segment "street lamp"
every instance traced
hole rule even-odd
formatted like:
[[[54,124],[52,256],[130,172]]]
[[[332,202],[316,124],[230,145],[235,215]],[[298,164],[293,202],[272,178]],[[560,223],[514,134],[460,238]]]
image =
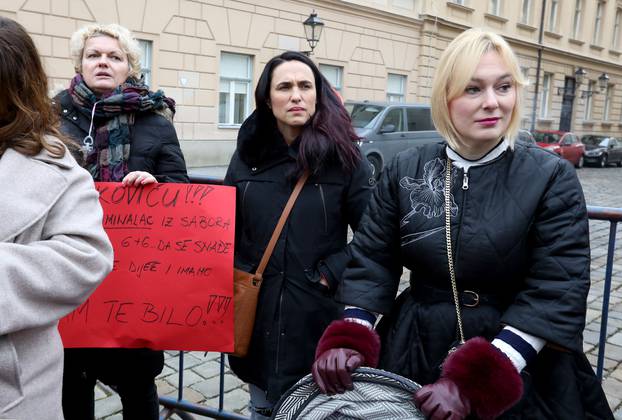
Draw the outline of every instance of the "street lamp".
[[[587,75],[587,71],[583,67],[578,67],[574,74],[575,81],[575,85],[567,87],[566,86],[557,88],[557,95],[567,95],[574,96],[576,91],[583,82]],[[599,86],[599,92],[591,90],[585,90],[581,91],[580,97],[583,98],[589,97],[596,93],[601,93],[608,87],[609,77],[606,73],[602,73],[598,78]]]
[[[601,93],[607,89],[609,80],[610,79],[608,75],[606,73],[602,73],[598,78],[598,83],[599,91],[597,92],[593,90],[585,90],[581,92],[581,98],[591,97],[594,93]]]
[[[311,50],[303,53],[308,55],[312,54],[314,49],[317,45],[319,41],[322,31],[324,24],[317,16],[314,9],[309,16],[303,23],[306,38]]]

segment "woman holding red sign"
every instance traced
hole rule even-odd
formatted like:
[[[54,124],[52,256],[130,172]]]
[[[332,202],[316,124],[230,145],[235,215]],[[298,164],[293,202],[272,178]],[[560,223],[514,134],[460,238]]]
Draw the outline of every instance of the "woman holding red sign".
[[[310,371],[316,344],[324,328],[341,314],[343,308],[332,298],[341,275],[351,257],[346,245],[348,226],[357,227],[374,185],[369,166],[362,158],[355,143],[358,139],[351,126],[350,119],[340,100],[312,61],[305,54],[286,52],[270,60],[263,71],[255,91],[256,109],[239,130],[237,149],[230,164],[224,183],[237,187],[235,266],[250,273],[255,270],[295,184],[303,172],[309,171],[310,176],[295,203],[263,275],[254,330],[248,356],[243,358],[229,357],[231,368],[242,379],[250,384],[252,419],[268,419],[274,404],[285,390]]]
[[[55,98],[62,121],[62,130],[81,144],[85,155],[85,166],[96,181],[121,182],[126,185],[137,186],[158,182],[188,182],[185,164],[173,124],[174,101],[164,95],[162,91],[152,92],[141,80],[140,51],[138,44],[128,29],[115,24],[105,25],[94,24],[78,30],[71,38],[71,48],[76,74],[69,87]],[[94,386],[97,379],[115,387],[122,400],[124,419],[158,419],[158,397],[154,379],[163,369],[163,352],[146,349],[66,349],[63,404],[66,420],[92,419],[94,415]]]
[[[72,143],[59,132],[57,118],[49,101],[47,78],[34,43],[22,26],[8,18],[0,17],[0,214],[2,218],[0,225],[0,418],[29,419],[62,419],[60,384],[63,366],[63,348],[58,329],[58,321],[81,304],[112,269],[112,248],[102,225],[102,210],[91,177],[76,162],[67,149]]]

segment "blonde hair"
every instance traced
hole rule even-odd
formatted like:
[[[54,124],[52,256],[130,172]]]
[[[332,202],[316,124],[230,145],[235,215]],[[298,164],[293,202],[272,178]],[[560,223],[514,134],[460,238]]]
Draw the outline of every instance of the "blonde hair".
[[[462,143],[461,137],[452,122],[449,110],[449,102],[462,95],[470,81],[481,58],[486,53],[492,51],[498,53],[504,63],[508,67],[516,92],[516,100],[507,130],[503,134],[512,148],[520,125],[522,102],[522,88],[526,83],[520,70],[517,58],[509,45],[502,37],[490,31],[476,28],[472,28],[463,32],[452,41],[441,55],[432,87],[431,98],[431,113],[436,128],[452,148],[458,148]]]
[[[70,42],[70,50],[75,70],[78,74],[82,72],[82,61],[84,48],[87,40],[93,37],[104,36],[108,36],[115,39],[119,42],[120,48],[127,54],[130,70],[129,77],[140,78],[141,72],[141,63],[140,65],[141,52],[139,44],[128,29],[118,24],[109,24],[105,25],[99,24],[91,24],[80,29],[73,33]]]

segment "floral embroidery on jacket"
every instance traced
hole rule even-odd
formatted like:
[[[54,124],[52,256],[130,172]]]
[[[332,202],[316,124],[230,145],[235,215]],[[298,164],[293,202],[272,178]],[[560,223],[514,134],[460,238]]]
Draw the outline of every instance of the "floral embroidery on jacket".
[[[411,217],[418,213],[429,219],[443,216],[445,212],[445,184],[446,162],[438,157],[424,164],[424,171],[422,179],[416,179],[406,176],[401,179],[399,183],[401,187],[409,191],[409,197],[411,204],[411,211],[402,218],[400,226],[403,227],[409,223]],[[426,231],[413,233],[402,237],[402,246],[415,241],[445,229],[443,224],[443,226]],[[451,203],[451,216],[455,218],[458,209],[453,193],[450,197]]]

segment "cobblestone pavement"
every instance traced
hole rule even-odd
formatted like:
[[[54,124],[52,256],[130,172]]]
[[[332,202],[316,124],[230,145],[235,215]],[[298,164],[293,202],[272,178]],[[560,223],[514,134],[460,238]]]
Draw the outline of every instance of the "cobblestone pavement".
[[[609,318],[608,323],[603,386],[617,420],[622,420],[622,226],[618,226],[614,258]],[[596,366],[608,241],[610,223],[602,221],[590,221],[590,235],[592,255],[592,284],[588,299],[589,307],[586,318],[586,327],[584,335],[584,349],[590,361]],[[220,353],[191,352],[184,355],[184,399],[214,408],[218,408]],[[595,168],[584,168],[578,171],[588,205],[622,208],[622,168],[610,167],[605,169]],[[226,368],[224,384],[224,410],[247,415],[248,388]],[[106,386],[98,384],[96,388],[96,415],[97,419],[121,420],[121,404],[118,396]],[[160,395],[177,397],[179,352],[167,351],[164,370],[157,379],[158,391]],[[196,415],[197,420],[206,417]],[[408,277],[405,273],[403,280]]]

